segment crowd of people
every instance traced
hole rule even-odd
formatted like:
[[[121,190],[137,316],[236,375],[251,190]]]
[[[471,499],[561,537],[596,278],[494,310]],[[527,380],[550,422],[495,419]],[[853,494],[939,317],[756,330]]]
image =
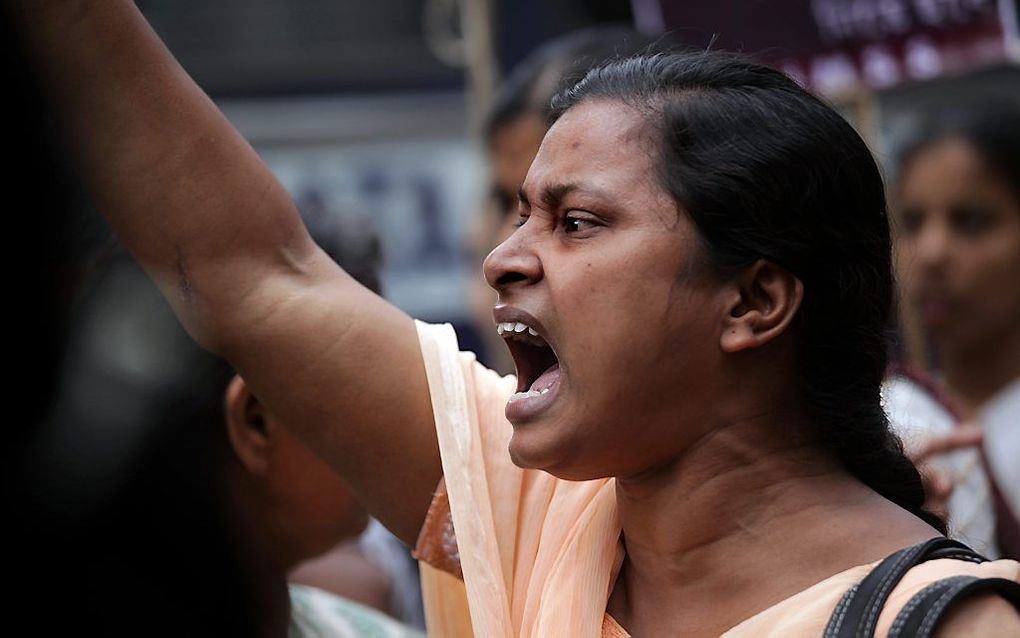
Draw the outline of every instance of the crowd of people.
[[[79,618],[105,632],[323,636],[651,636],[1020,635],[1020,167],[1020,104],[996,102],[927,115],[928,123],[899,155],[888,194],[879,168],[862,138],[836,111],[779,72],[734,53],[688,51],[617,28],[575,33],[538,50],[508,78],[484,128],[493,200],[480,212],[476,246],[486,283],[472,291],[478,324],[490,338],[486,369],[447,326],[418,323],[380,297],[374,239],[303,213],[243,139],[173,59],[131,2],[12,4],[13,21],[91,199],[126,249],[91,287],[58,406],[33,470],[53,476],[81,452],[89,407],[117,393],[136,397],[124,417],[146,422],[127,452],[93,444],[107,483],[59,524],[81,526],[81,508],[90,507],[87,566]],[[91,335],[89,317],[129,289],[138,300],[131,322],[163,326],[166,343],[118,373],[108,363],[132,333]],[[921,361],[910,357],[896,333],[914,327],[928,346]]]

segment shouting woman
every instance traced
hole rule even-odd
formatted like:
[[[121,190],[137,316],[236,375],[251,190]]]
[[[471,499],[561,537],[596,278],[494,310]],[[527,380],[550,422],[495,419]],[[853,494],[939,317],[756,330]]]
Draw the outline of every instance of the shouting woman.
[[[251,149],[171,57],[130,1],[51,0],[15,3],[15,9],[97,205],[162,290],[196,341],[230,360],[268,407],[346,480],[369,510],[431,564],[462,577],[476,636],[743,636],[836,634],[857,614],[872,633],[913,625],[897,616],[908,599],[947,575],[1016,588],[1020,565],[1011,561],[984,562],[957,549],[902,573],[919,555],[901,554],[858,615],[852,588],[885,556],[939,536],[943,523],[924,511],[920,478],[889,430],[878,396],[886,359],[883,340],[892,287],[889,231],[881,175],[863,142],[840,116],[780,73],[725,54],[630,57],[601,66],[554,100],[554,121],[519,191],[519,228],[485,260],[485,277],[498,294],[493,328],[507,341],[518,375],[501,379],[460,352],[449,328],[419,324],[355,282],[312,243],[286,193]],[[1004,599],[981,590],[937,620],[939,634],[1020,632],[1020,618]]]

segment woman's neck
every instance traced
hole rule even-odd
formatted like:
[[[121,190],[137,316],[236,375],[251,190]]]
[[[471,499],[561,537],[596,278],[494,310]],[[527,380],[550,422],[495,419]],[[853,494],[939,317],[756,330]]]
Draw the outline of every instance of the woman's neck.
[[[833,460],[795,433],[809,431],[792,423],[768,422],[765,416],[719,428],[674,462],[636,477],[617,480],[617,496],[627,556],[610,600],[609,613],[634,635],[718,635],[741,621],[834,574],[854,566],[879,559],[898,548],[935,534],[930,528],[849,476]]]
[[[984,340],[980,344],[969,347],[952,348],[944,344],[940,349],[942,371],[947,388],[963,414],[963,418],[973,418],[980,407],[1000,390],[1020,376],[1020,326],[1010,332],[997,338]]]

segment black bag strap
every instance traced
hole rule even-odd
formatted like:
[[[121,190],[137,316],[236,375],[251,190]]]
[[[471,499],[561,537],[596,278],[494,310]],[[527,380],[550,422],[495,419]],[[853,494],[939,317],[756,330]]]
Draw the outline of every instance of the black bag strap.
[[[860,582],[849,589],[838,603],[824,631],[823,638],[873,638],[880,613],[892,591],[908,570],[930,559],[951,558],[979,563],[987,560],[962,543],[941,536],[895,552],[885,559]]]
[[[898,614],[889,632],[889,638],[930,638],[952,605],[967,597],[981,593],[994,592],[1009,602],[1020,612],[1020,584],[1015,581],[1001,578],[979,578],[972,576],[955,576],[938,581],[926,587],[913,597]]]

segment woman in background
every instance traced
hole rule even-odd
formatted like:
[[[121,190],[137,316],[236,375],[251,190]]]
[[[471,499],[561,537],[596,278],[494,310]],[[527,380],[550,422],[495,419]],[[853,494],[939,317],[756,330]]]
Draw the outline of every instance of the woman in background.
[[[309,582],[296,584],[290,574],[296,566],[356,537],[366,525],[366,513],[333,470],[279,422],[224,360],[196,346],[181,327],[153,284],[128,256],[118,251],[81,292],[68,364],[54,421],[68,445],[77,446],[79,468],[46,467],[72,485],[103,487],[102,498],[89,498],[85,487],[77,488],[78,505],[96,519],[96,529],[57,555],[75,549],[90,566],[68,576],[53,568],[49,580],[61,582],[91,609],[78,621],[107,635],[286,636],[293,638],[415,638],[421,634],[366,606],[379,603],[385,609],[389,585],[385,573],[362,555],[350,551],[332,564],[331,584],[342,586],[343,595],[333,595]],[[378,290],[378,253],[375,235],[305,215],[322,248],[367,287]],[[89,460],[103,468],[87,468]]]
[[[893,421],[898,423],[908,445],[921,455],[945,454],[932,463],[953,478],[954,488],[948,502],[950,531],[988,554],[1020,558],[1020,465],[1015,460],[1020,457],[1020,104],[995,103],[934,115],[902,155],[896,190],[897,214],[895,249],[901,300],[916,316],[932,349],[934,371],[932,392],[919,392],[901,376],[887,384],[886,401]]]

